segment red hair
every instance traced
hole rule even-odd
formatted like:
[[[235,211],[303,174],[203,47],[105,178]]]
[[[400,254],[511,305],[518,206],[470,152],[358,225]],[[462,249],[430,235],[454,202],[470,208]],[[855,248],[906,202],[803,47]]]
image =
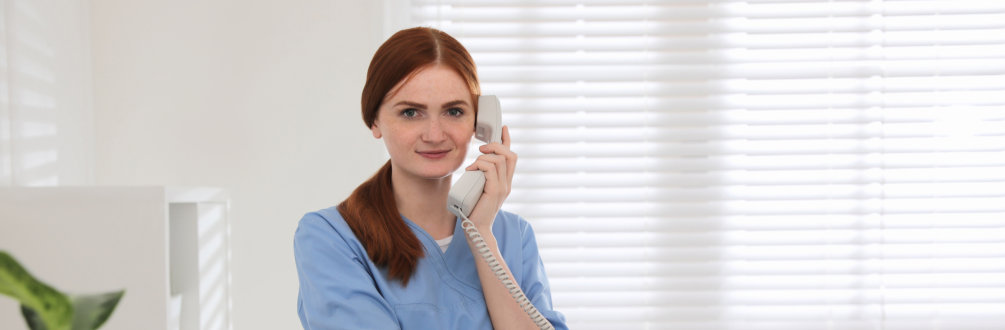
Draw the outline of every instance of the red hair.
[[[379,267],[386,267],[390,278],[399,280],[406,286],[420,259],[424,254],[422,245],[404,221],[397,208],[391,178],[392,165],[389,159],[373,176],[356,188],[348,198],[336,207],[366,250],[371,260]],[[380,46],[371,60],[362,94],[362,118],[367,127],[373,127],[381,105],[393,88],[427,66],[434,65],[443,65],[454,70],[465,80],[474,100],[480,93],[476,70],[473,60],[468,52],[456,39],[441,31],[432,28],[416,27],[397,32]]]

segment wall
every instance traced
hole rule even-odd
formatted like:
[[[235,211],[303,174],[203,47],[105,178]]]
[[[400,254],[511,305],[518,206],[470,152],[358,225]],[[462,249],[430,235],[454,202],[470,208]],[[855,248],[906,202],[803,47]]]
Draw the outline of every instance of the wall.
[[[0,0],[0,186],[36,186],[79,185],[92,183],[93,123],[91,100],[90,52],[88,29],[88,0]]]
[[[369,57],[383,39],[381,1],[307,0],[290,1],[244,0],[197,1],[193,0],[91,0],[91,31],[93,50],[95,139],[95,181],[101,185],[128,185],[217,186],[231,190],[234,329],[299,329],[296,313],[297,278],[292,252],[292,236],[299,219],[305,212],[331,206],[345,198],[357,184],[373,173],[385,159],[382,143],[372,138],[359,117],[359,97]]]

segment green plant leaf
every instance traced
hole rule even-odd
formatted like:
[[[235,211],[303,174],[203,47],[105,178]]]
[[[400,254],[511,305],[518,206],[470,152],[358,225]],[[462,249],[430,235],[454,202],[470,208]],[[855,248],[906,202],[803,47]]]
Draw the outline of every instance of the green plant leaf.
[[[20,263],[5,251],[0,251],[0,292],[17,300],[23,305],[22,311],[30,325],[35,321],[41,320],[47,330],[69,330],[73,316],[73,307],[68,297],[64,294],[36,279],[23,268]],[[34,313],[33,318],[28,318],[30,313]],[[30,310],[25,313],[25,306]]]
[[[119,291],[102,294],[82,295],[76,295],[71,298],[75,313],[73,319],[73,330],[91,330],[98,329],[110,316],[125,293],[125,289]]]
[[[8,254],[4,251],[0,250],[0,294],[1,294],[16,298],[16,294],[13,282],[14,274],[17,273],[17,269],[21,268],[19,264]]]
[[[29,327],[30,330],[48,330],[48,329],[38,313],[34,310],[24,305],[21,305],[22,314]]]

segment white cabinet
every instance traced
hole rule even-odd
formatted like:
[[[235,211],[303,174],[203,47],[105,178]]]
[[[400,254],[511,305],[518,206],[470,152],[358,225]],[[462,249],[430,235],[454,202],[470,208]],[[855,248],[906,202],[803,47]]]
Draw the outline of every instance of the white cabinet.
[[[164,329],[169,330],[225,330],[231,328],[230,305],[230,243],[228,213],[229,196],[221,189],[207,188],[122,187],[0,187],[0,249],[7,251],[20,261],[29,272],[57,289],[70,293],[99,293],[124,289],[126,293],[102,330]],[[0,295],[0,329],[27,329],[16,301]]]

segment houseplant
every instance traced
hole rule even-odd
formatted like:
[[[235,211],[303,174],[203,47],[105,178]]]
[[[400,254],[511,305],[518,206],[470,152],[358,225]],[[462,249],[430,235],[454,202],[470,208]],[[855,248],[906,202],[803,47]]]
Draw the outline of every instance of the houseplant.
[[[78,295],[66,294],[38,280],[25,270],[18,261],[5,251],[0,250],[0,294],[9,296],[20,302],[22,314],[31,330],[91,330],[98,329],[109,317],[114,310],[126,291],[122,290],[101,294],[94,294]]]

